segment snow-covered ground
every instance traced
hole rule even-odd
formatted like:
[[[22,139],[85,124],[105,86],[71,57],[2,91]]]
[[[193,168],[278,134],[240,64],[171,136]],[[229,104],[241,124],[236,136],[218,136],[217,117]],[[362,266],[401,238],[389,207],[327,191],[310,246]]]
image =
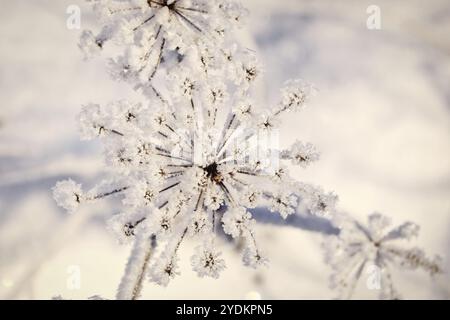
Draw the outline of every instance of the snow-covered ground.
[[[450,269],[450,37],[450,5],[448,1],[332,0],[242,0],[251,10],[249,25],[239,36],[251,48],[256,50],[265,66],[265,80],[261,85],[261,101],[273,101],[285,79],[300,77],[314,83],[320,92],[311,107],[297,116],[286,119],[281,141],[287,145],[298,137],[316,144],[323,154],[321,160],[306,170],[293,171],[297,177],[335,191],[340,196],[339,209],[361,219],[374,210],[390,215],[396,223],[411,220],[421,225],[421,234],[416,243],[430,254],[437,253],[444,256],[445,265]],[[108,78],[102,61],[83,62],[77,47],[79,31],[66,29],[66,7],[71,4],[85,5],[81,0],[25,0],[7,1],[1,0],[0,97],[0,298],[48,298],[60,294],[67,298],[84,298],[97,294],[113,299],[130,248],[118,246],[104,226],[104,219],[117,210],[113,203],[104,203],[94,208],[85,208],[74,216],[66,216],[53,202],[50,189],[58,180],[68,177],[77,178],[88,186],[108,171],[102,164],[101,150],[97,143],[79,142],[75,117],[83,103],[92,102],[100,103],[126,97],[139,97],[127,85],[116,83]],[[258,228],[261,243],[271,261],[269,268],[255,272],[242,266],[239,257],[231,247],[224,251],[229,266],[219,280],[198,279],[189,266],[190,243],[182,252],[182,274],[165,289],[146,283],[144,297],[150,299],[183,298],[244,298],[258,295],[264,298],[333,298],[334,294],[327,286],[328,267],[323,263],[320,247],[322,236],[316,232],[264,225]],[[396,272],[396,285],[406,298],[450,298],[450,277],[448,273],[433,281],[420,272]],[[375,4],[381,8],[382,30],[370,30],[366,28],[367,6]],[[366,289],[363,282],[355,294],[360,298],[373,298],[375,293]],[[74,288],[69,280],[80,270],[81,288]],[[83,9],[82,24],[87,27],[93,17]]]

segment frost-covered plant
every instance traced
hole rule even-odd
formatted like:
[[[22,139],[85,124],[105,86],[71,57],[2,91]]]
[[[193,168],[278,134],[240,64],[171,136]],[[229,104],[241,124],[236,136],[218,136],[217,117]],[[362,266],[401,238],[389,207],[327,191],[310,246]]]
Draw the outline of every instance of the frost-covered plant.
[[[108,225],[122,243],[133,242],[133,248],[117,294],[117,299],[135,299],[139,297],[145,277],[164,286],[179,273],[178,258],[182,244],[189,238],[199,242],[191,259],[192,268],[199,276],[217,278],[226,266],[220,250],[221,244],[235,240],[242,249],[242,262],[254,268],[268,263],[258,243],[255,232],[255,212],[263,207],[274,214],[261,220],[270,221],[276,215],[295,225],[296,212],[306,212],[313,216],[327,217],[333,213],[337,199],[336,194],[324,192],[322,188],[294,180],[289,174],[286,165],[291,164],[306,168],[320,157],[314,145],[297,140],[289,149],[279,149],[277,131],[284,113],[302,110],[314,93],[313,87],[299,80],[288,81],[282,90],[280,101],[270,109],[252,101],[252,85],[262,70],[251,51],[242,49],[229,34],[246,14],[246,9],[234,2],[223,0],[93,0],[102,24],[101,32],[94,36],[90,30],[83,33],[80,45],[85,52],[93,53],[105,49],[108,41],[113,40],[117,44],[110,63],[114,77],[119,80],[125,80],[142,90],[146,102],[117,101],[104,106],[89,104],[84,106],[78,119],[83,140],[100,139],[104,147],[105,158],[112,176],[85,192],[80,184],[70,180],[59,182],[54,189],[54,198],[60,206],[73,214],[81,205],[112,196],[121,196],[122,211],[111,218]],[[353,260],[362,258],[359,267],[371,259],[384,270],[392,257],[432,270],[437,264],[428,261],[417,251],[405,251],[385,246],[385,242],[403,237],[415,229],[407,225],[381,239],[372,234],[372,227],[366,229],[355,223],[348,228],[334,229],[339,233],[333,243],[337,243],[335,257],[329,260],[339,274],[351,262],[349,273],[353,271]],[[348,239],[354,228],[360,232],[356,248]],[[342,287],[348,286],[344,276],[339,282]],[[393,291],[389,282],[387,291]],[[357,270],[356,280],[362,272]]]
[[[177,74],[177,65],[186,59],[193,69],[202,69],[206,75],[219,72],[224,76],[223,69],[239,69],[239,73],[229,73],[234,80],[241,81],[256,74],[257,68],[253,54],[249,51],[238,48],[234,40],[230,41],[229,34],[240,26],[248,12],[239,3],[225,0],[98,0],[93,2],[93,8],[100,22],[99,32],[95,34],[90,30],[85,30],[82,34],[79,46],[88,57],[106,50],[108,43],[113,43],[109,47],[117,49],[108,51],[110,70],[115,79],[129,81],[146,94],[161,97],[152,80],[160,69]]]
[[[376,266],[375,281],[380,283],[376,285],[380,289],[379,294],[380,299],[399,299],[400,295],[394,286],[391,271],[392,266],[401,267],[409,269],[421,269],[433,275],[443,272],[439,255],[431,259],[427,258],[423,250],[416,247],[406,247],[404,243],[419,235],[419,226],[411,222],[407,222],[394,228],[388,228],[391,224],[390,219],[378,213],[374,213],[368,216],[368,226],[363,225],[356,221],[348,218],[343,220],[341,232],[337,235],[327,239],[325,243],[326,259],[333,269],[333,273],[331,277],[331,286],[338,289],[341,297],[350,298],[365,269],[371,266]]]
[[[150,268],[152,280],[165,286],[177,273],[177,257],[180,246],[186,237],[195,237],[201,243],[192,259],[193,269],[201,276],[217,277],[225,265],[216,246],[217,228],[222,228],[223,232],[233,238],[242,240],[244,247],[243,263],[253,267],[266,263],[266,259],[257,243],[250,208],[265,207],[285,218],[294,213],[302,202],[312,213],[321,214],[333,210],[336,197],[308,184],[297,182],[290,177],[287,170],[279,161],[286,160],[304,166],[317,159],[317,154],[310,145],[297,142],[288,150],[277,150],[270,140],[276,131],[277,121],[282,113],[302,109],[311,94],[311,87],[300,81],[290,83],[282,92],[282,100],[271,110],[265,111],[250,101],[243,91],[232,91],[218,79],[202,86],[193,86],[188,95],[183,88],[186,79],[179,82],[181,86],[172,91],[172,100],[178,101],[170,105],[155,102],[151,105],[137,104],[121,101],[102,107],[90,104],[84,107],[80,117],[81,131],[85,139],[100,138],[105,146],[106,160],[115,173],[112,181],[107,181],[84,195],[79,185],[70,180],[58,183],[54,192],[59,205],[71,211],[83,202],[90,202],[108,195],[121,194],[123,198],[124,212],[111,218],[110,226],[124,243],[139,235],[148,238],[155,235],[158,245],[166,244],[161,255]],[[109,191],[95,195],[96,190],[104,189],[109,184]]]

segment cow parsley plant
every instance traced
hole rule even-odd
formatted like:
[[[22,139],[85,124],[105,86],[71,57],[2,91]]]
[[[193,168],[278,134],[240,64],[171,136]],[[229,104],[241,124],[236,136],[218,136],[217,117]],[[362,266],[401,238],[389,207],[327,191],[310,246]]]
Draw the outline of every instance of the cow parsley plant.
[[[164,285],[177,274],[177,256],[182,242],[189,237],[197,239],[200,244],[192,258],[193,269],[200,276],[218,277],[225,264],[216,245],[218,229],[232,238],[242,240],[245,245],[243,251],[243,263],[252,267],[265,264],[267,260],[258,244],[254,229],[255,222],[249,209],[263,206],[285,218],[296,212],[300,202],[314,213],[321,214],[333,210],[336,199],[335,195],[323,193],[319,188],[292,180],[283,162],[288,161],[305,167],[319,157],[312,145],[297,141],[289,150],[277,150],[276,131],[281,113],[303,109],[312,92],[312,88],[301,81],[289,82],[283,91],[281,100],[273,109],[266,111],[249,100],[246,94],[239,91],[232,91],[218,79],[211,81],[210,85],[195,86],[187,93],[183,85],[187,79],[181,79],[179,89],[171,91],[177,102],[171,105],[155,102],[148,104],[119,101],[102,107],[94,104],[86,105],[80,115],[80,124],[82,135],[85,139],[100,138],[104,144],[107,164],[116,172],[114,177],[84,194],[80,185],[70,180],[58,183],[55,189],[55,198],[61,206],[70,211],[74,210],[81,204],[115,194],[121,194],[124,208],[122,213],[113,217],[109,224],[122,242],[128,242],[138,234],[156,237],[158,245],[165,245],[163,252],[151,268],[151,280]],[[105,189],[109,185],[109,191],[97,195],[94,190]]]
[[[113,77],[131,84],[143,93],[144,101],[119,100],[106,105],[86,104],[78,117],[82,139],[99,139],[103,145],[105,161],[111,170],[108,178],[92,188],[87,189],[73,180],[59,181],[53,190],[56,203],[72,214],[81,206],[112,196],[120,197],[122,204],[119,214],[113,215],[108,224],[121,243],[133,243],[133,248],[117,294],[117,299],[138,299],[146,277],[158,284],[165,286],[180,273],[178,263],[183,244],[190,239],[198,244],[190,261],[193,270],[200,277],[218,278],[227,265],[222,255],[223,244],[234,241],[240,244],[243,264],[254,268],[268,264],[268,259],[256,238],[254,212],[262,208],[289,221],[300,212],[322,217],[332,216],[338,197],[316,186],[292,179],[287,166],[299,166],[304,169],[321,157],[312,143],[297,140],[287,149],[280,148],[278,132],[284,113],[302,111],[314,94],[314,88],[300,80],[287,81],[281,92],[279,102],[272,106],[263,106],[253,100],[253,86],[262,69],[251,50],[245,49],[236,42],[233,33],[246,17],[247,11],[237,2],[224,0],[94,0],[93,6],[101,26],[98,33],[83,31],[79,45],[88,56],[105,50]],[[382,270],[382,297],[397,297],[388,268],[391,263],[412,268],[422,268],[433,274],[443,271],[437,260],[428,260],[420,249],[404,249],[395,242],[417,235],[417,226],[408,223],[386,233],[387,219],[380,215],[370,215],[368,228],[354,221],[339,228],[327,245],[328,261],[334,268],[334,285],[350,294],[366,265],[373,262]]]
[[[180,61],[187,60],[192,70],[201,69],[206,74],[220,74],[225,77],[224,69],[229,69],[228,76],[238,83],[244,84],[245,80],[253,78],[259,72],[253,53],[237,46],[234,40],[230,40],[230,34],[240,26],[247,15],[247,10],[238,3],[224,0],[134,0],[127,1],[116,0],[95,0],[92,5],[101,24],[97,33],[86,29],[82,34],[79,46],[88,57],[107,51],[106,55],[109,59],[110,72],[114,79],[128,81],[145,94],[160,97],[160,91],[156,88],[154,78],[161,69],[172,74],[178,73],[177,67]]]
[[[443,272],[441,265],[441,259],[438,255],[432,259],[427,258],[423,250],[416,247],[406,247],[405,243],[418,236],[419,226],[411,222],[407,222],[394,228],[389,228],[391,222],[389,218],[378,213],[374,213],[368,216],[368,224],[364,225],[352,219],[344,219],[341,233],[328,239],[325,243],[327,261],[333,269],[333,273],[331,277],[331,288],[337,288],[340,293],[340,297],[349,298],[363,274],[364,270],[371,266],[376,266],[375,281],[379,282],[379,298],[384,299],[397,299],[401,297],[394,285],[391,272],[392,267],[401,267],[409,269],[421,269],[433,275]]]

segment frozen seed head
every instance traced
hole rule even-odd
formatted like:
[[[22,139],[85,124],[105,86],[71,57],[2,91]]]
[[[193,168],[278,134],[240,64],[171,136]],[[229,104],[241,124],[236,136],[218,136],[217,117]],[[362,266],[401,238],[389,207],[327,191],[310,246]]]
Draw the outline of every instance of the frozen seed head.
[[[186,238],[200,238],[203,244],[193,259],[193,268],[199,275],[217,277],[224,265],[216,247],[224,233],[243,244],[243,264],[253,267],[265,265],[267,261],[258,245],[255,229],[255,222],[249,209],[259,207],[265,207],[284,218],[295,213],[300,203],[314,210],[332,211],[334,204],[319,188],[304,184],[299,185],[280,162],[289,161],[300,152],[312,162],[314,155],[312,145],[296,143],[291,149],[295,152],[281,152],[270,137],[274,134],[281,114],[287,110],[276,113],[267,113],[265,119],[272,124],[261,129],[261,107],[249,101],[247,89],[235,90],[234,84],[226,84],[218,78],[212,77],[201,85],[189,80],[186,73],[169,83],[179,89],[171,90],[172,103],[135,104],[125,101],[119,101],[106,106],[90,105],[84,107],[79,118],[81,130],[85,138],[99,138],[104,145],[106,161],[114,173],[114,182],[110,184],[111,193],[103,192],[99,195],[89,192],[89,199],[99,199],[112,194],[121,195],[124,209],[110,220],[110,229],[117,233],[121,243],[138,235],[155,236],[160,247],[164,248],[156,259],[151,279],[163,285],[178,274],[177,264],[180,247]],[[293,162],[302,166],[302,161]]]
[[[242,23],[247,11],[240,5],[232,1],[222,0],[139,0],[124,1],[115,0],[93,0],[95,11],[99,18],[99,33],[86,30],[81,35],[79,46],[87,57],[106,51],[109,61],[110,72],[114,79],[127,81],[146,94],[160,97],[160,93],[154,86],[152,81],[160,69],[167,70],[170,74],[178,73],[182,64],[189,65],[191,70],[203,71],[203,74],[213,74],[225,68],[229,77],[238,83],[243,81],[252,82],[259,72],[256,64],[244,50],[235,48],[230,55],[225,55],[234,44],[227,36]],[[119,55],[113,54],[111,50],[106,50],[111,42],[119,49]]]
[[[84,195],[80,184],[75,183],[73,180],[69,179],[67,180],[58,182],[53,189],[53,196],[55,200],[58,205],[66,210],[70,213],[74,213],[82,202],[84,198]]]
[[[290,159],[294,165],[298,165],[304,168],[308,167],[312,163],[319,160],[320,156],[315,147],[310,143],[304,143],[300,141],[297,141],[292,145],[290,150],[284,150],[282,153],[282,157],[285,159]]]
[[[392,266],[413,269],[421,269],[432,275],[443,272],[439,257],[432,259],[427,258],[423,250],[416,247],[407,247],[405,243],[418,235],[418,226],[409,221],[395,228],[388,228],[391,224],[390,219],[380,213],[374,213],[368,216],[368,225],[363,225],[353,220],[344,221],[340,234],[329,239],[325,242],[326,259],[333,269],[331,280],[332,287],[338,288],[342,297],[350,297],[358,281],[368,267],[375,266],[380,289],[379,296],[384,299],[398,299],[400,295],[394,286],[391,271]]]
[[[308,84],[302,80],[291,80],[287,82],[282,90],[282,101],[273,111],[274,114],[278,114],[285,111],[298,111],[305,107],[309,101],[311,97],[315,95],[316,91],[312,85]]]
[[[213,243],[206,240],[203,244],[199,246],[195,249],[195,254],[191,257],[191,262],[193,270],[197,273],[199,277],[207,277],[218,278],[221,271],[225,269],[225,262],[221,257],[221,252],[218,251]]]

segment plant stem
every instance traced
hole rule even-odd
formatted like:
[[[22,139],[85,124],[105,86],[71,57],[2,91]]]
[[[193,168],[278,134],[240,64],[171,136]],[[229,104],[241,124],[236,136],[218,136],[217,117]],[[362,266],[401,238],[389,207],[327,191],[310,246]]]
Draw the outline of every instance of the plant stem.
[[[133,249],[131,253],[123,276],[116,295],[117,300],[136,300],[140,297],[145,277],[149,264],[149,262],[156,244],[154,237],[138,235],[135,240]]]

